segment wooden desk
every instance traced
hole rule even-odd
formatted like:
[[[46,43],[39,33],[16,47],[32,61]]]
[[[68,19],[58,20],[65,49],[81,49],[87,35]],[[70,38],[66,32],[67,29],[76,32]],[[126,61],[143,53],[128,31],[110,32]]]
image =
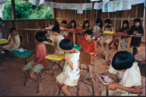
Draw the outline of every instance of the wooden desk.
[[[44,29],[35,29],[35,28],[24,28],[24,29],[22,29],[22,31],[34,31],[34,38],[36,33],[39,31],[45,31]],[[35,39],[35,47],[37,45],[37,40]],[[27,37],[27,43],[28,43],[28,37]],[[28,35],[27,35],[28,36]]]
[[[102,33],[100,34],[107,35],[115,35],[119,36],[118,51],[120,51],[120,46],[121,36],[134,37],[143,37],[141,36],[128,35],[118,34],[108,34]],[[105,58],[106,60],[108,57],[108,50],[109,50],[108,46],[107,46]]]

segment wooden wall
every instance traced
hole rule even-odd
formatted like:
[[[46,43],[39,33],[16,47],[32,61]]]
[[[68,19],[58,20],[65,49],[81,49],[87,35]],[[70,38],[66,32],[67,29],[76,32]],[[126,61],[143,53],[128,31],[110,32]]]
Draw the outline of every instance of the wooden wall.
[[[19,33],[21,39],[21,43],[22,45],[25,44],[29,44],[34,43],[34,31],[24,31],[21,29],[25,28],[38,29],[39,29],[39,27],[45,28],[46,26],[47,28],[46,24],[47,26],[47,21],[54,20],[52,19],[46,19],[40,20],[42,19],[37,19],[35,20],[15,20],[16,28],[18,32],[18,35]],[[3,37],[7,39],[10,32],[10,28],[12,27],[12,20],[4,20],[4,25],[5,25],[2,30],[3,30]]]
[[[93,10],[95,9],[89,10],[84,10],[83,14],[77,14],[77,11],[75,10],[58,9],[55,9],[55,16],[56,20],[60,23],[63,20],[71,21],[72,20],[76,20],[76,21],[79,26],[79,22],[84,20],[87,17],[90,22],[90,26],[93,27],[94,27],[97,18],[101,18],[103,21],[108,18],[112,20],[112,24],[114,28],[115,31],[119,31],[120,27],[121,29],[122,23],[125,20],[129,20],[130,24],[130,28],[133,24],[133,21],[136,17],[141,18],[143,23],[142,24],[145,30],[146,33],[146,18],[145,20],[146,12],[146,8],[144,11],[144,4],[139,4],[137,5],[133,5],[131,10],[121,11],[112,12],[108,13],[109,12],[103,12],[102,14],[102,10]],[[53,0],[54,2],[67,3],[90,3],[90,0]],[[144,13],[145,11],[145,15]]]

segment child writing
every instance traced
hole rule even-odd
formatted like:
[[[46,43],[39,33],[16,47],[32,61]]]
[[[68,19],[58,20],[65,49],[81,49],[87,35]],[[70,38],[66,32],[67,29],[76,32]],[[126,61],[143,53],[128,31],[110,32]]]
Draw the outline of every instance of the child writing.
[[[36,54],[34,59],[35,60],[30,62],[21,69],[23,70],[25,77],[25,81],[24,86],[26,86],[31,82],[33,81],[30,79],[31,77],[37,84],[37,92],[39,92],[42,87],[41,87],[37,78],[37,76],[35,76],[35,74],[40,72],[42,70],[40,69],[47,68],[48,68],[46,61],[45,55],[46,57],[47,53],[47,52],[45,44],[43,42],[45,39],[45,34],[42,32],[37,32],[35,36],[35,38],[38,42],[38,44],[36,48]],[[28,70],[32,70],[31,71],[29,74]],[[29,77],[30,75],[30,78]]]
[[[89,25],[89,21],[85,19],[84,22],[84,24],[82,26],[80,23],[81,28],[79,29],[86,30],[91,29]],[[84,38],[85,40],[84,33],[82,33],[78,36],[77,37],[77,44],[80,44],[81,43]]]
[[[57,85],[63,92],[65,96],[71,96],[71,94],[67,88],[69,87],[67,86],[76,86],[78,82],[80,76],[79,63],[79,57],[80,53],[79,51],[74,49],[73,46],[74,46],[73,42],[69,39],[63,39],[60,43],[59,45],[61,49],[65,52],[64,59],[66,60],[65,63],[64,67],[63,72],[62,72],[56,77],[55,81]]]
[[[137,18],[134,20],[134,25],[131,27],[130,34],[132,34],[136,36],[143,36],[144,31],[142,26],[141,23],[141,19]],[[133,48],[133,52],[134,58],[135,56],[138,52],[138,51],[140,48],[142,37],[132,37],[131,41],[131,45],[129,45]]]
[[[60,41],[65,38],[60,34],[60,30],[58,26],[54,26],[52,29],[53,34],[51,35],[50,36],[50,40],[53,41],[51,42],[55,44],[55,53],[61,54],[65,54],[64,53],[59,46]]]
[[[4,46],[2,46],[2,48],[0,49],[0,53],[1,55],[1,51],[5,49],[8,50],[12,50],[17,49],[20,45],[20,38],[17,32],[16,28],[11,28],[10,31],[10,33],[8,37],[9,44]]]
[[[109,72],[113,74],[116,74],[119,79],[119,82],[117,83],[109,83],[109,85],[107,85],[109,96],[138,96],[138,95],[140,92],[141,78],[140,71],[138,65],[137,61],[136,63],[133,56],[130,52],[126,51],[119,51],[121,52],[117,52],[113,58],[111,62],[110,69],[109,67]],[[103,90],[101,94],[102,96],[106,96],[106,90]]]
[[[103,51],[105,51],[104,48],[104,44],[105,42],[108,46],[110,42],[111,44],[112,39],[113,41],[113,36],[111,35],[103,35],[103,37],[100,41],[100,45],[101,45]],[[111,20],[109,19],[107,19],[103,22],[105,22],[104,26],[102,27],[102,31],[114,31],[113,27],[111,25]]]
[[[103,27],[102,21],[99,17],[96,21],[96,25],[94,27],[94,31],[93,29],[94,37],[93,35],[92,39],[97,39],[96,42],[97,44],[99,40],[100,41],[102,37],[101,35],[96,35],[99,33],[101,33],[102,25]]]
[[[67,25],[68,27],[67,22],[67,21],[64,20],[61,22],[60,29],[67,29]],[[65,36],[64,37],[64,39],[67,35],[68,37],[68,32],[66,31],[61,31],[61,35]]]
[[[96,42],[92,39],[93,34],[91,30],[86,30],[84,33],[85,37],[84,41],[83,39],[80,45],[82,46],[82,47],[81,51],[86,53],[90,53],[88,54],[92,55],[91,59],[93,60],[93,55],[94,56],[98,55],[97,54]]]

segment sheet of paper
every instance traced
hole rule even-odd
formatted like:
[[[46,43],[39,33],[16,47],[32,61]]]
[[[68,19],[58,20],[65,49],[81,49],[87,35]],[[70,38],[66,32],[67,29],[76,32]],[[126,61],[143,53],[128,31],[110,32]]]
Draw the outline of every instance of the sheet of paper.
[[[92,3],[84,3],[83,6],[83,10],[92,10]]]
[[[40,0],[39,5],[43,4],[44,2],[44,0]]]
[[[52,7],[53,9],[53,2],[45,1],[43,5],[48,7]]]
[[[30,3],[34,5],[36,5],[37,1],[38,0],[29,0]]]
[[[77,5],[78,7],[77,3],[71,4],[73,3],[69,4],[69,9],[72,10],[77,10]]]
[[[102,9],[103,3],[101,2],[99,3],[94,3],[94,9],[98,10]]]
[[[102,0],[103,2],[103,4],[105,4],[109,2],[111,0]]]
[[[123,9],[123,4],[122,0],[117,0],[119,1],[115,1],[115,10],[118,11]]]
[[[108,3],[104,4],[102,6],[102,12],[108,12]]]
[[[91,0],[91,2],[97,1],[101,1],[99,0]]]
[[[83,4],[78,4],[77,9],[77,13],[79,14],[83,14]]]
[[[60,9],[69,9],[69,4],[67,3],[60,3]]]
[[[131,8],[131,0],[123,0],[123,10],[130,10]]]
[[[55,8],[60,8],[60,3],[56,3],[54,2],[52,7]]]
[[[115,8],[115,1],[111,1],[109,2],[108,3],[108,12],[115,12],[116,11]]]
[[[145,3],[145,0],[131,0],[131,5],[142,4],[140,3]]]

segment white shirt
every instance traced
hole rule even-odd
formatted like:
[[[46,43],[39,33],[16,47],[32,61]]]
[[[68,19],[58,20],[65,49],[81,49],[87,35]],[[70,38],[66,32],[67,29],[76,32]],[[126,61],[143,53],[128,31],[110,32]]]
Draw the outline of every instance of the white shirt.
[[[96,25],[94,27],[94,32],[100,32],[100,27]]]
[[[63,36],[59,34],[60,35],[56,36],[52,34],[51,36],[50,34],[50,41],[51,39],[53,44],[54,43],[56,48],[55,49],[55,53],[61,54],[65,54],[64,53],[60,47],[59,48],[59,44],[62,39],[64,39],[64,37]]]
[[[77,50],[76,49],[77,53],[69,54],[68,55],[70,60],[73,64],[73,70],[71,69],[67,61],[65,63],[63,71],[66,76],[70,78],[70,80],[77,80],[78,79],[80,75],[79,64],[79,58],[80,52]]]
[[[130,87],[137,86],[141,85],[141,77],[140,70],[138,66],[138,63],[136,62],[134,62],[132,67],[128,69],[127,68],[125,72],[122,72],[114,69],[112,66],[112,64],[110,65],[109,72],[114,74],[118,74],[116,75],[118,76],[120,80],[119,84],[125,86],[126,87]],[[130,95],[134,95],[132,96],[137,95],[139,94],[134,94],[126,92],[127,91],[122,90],[122,92],[125,92],[121,95],[127,95],[125,94]]]

